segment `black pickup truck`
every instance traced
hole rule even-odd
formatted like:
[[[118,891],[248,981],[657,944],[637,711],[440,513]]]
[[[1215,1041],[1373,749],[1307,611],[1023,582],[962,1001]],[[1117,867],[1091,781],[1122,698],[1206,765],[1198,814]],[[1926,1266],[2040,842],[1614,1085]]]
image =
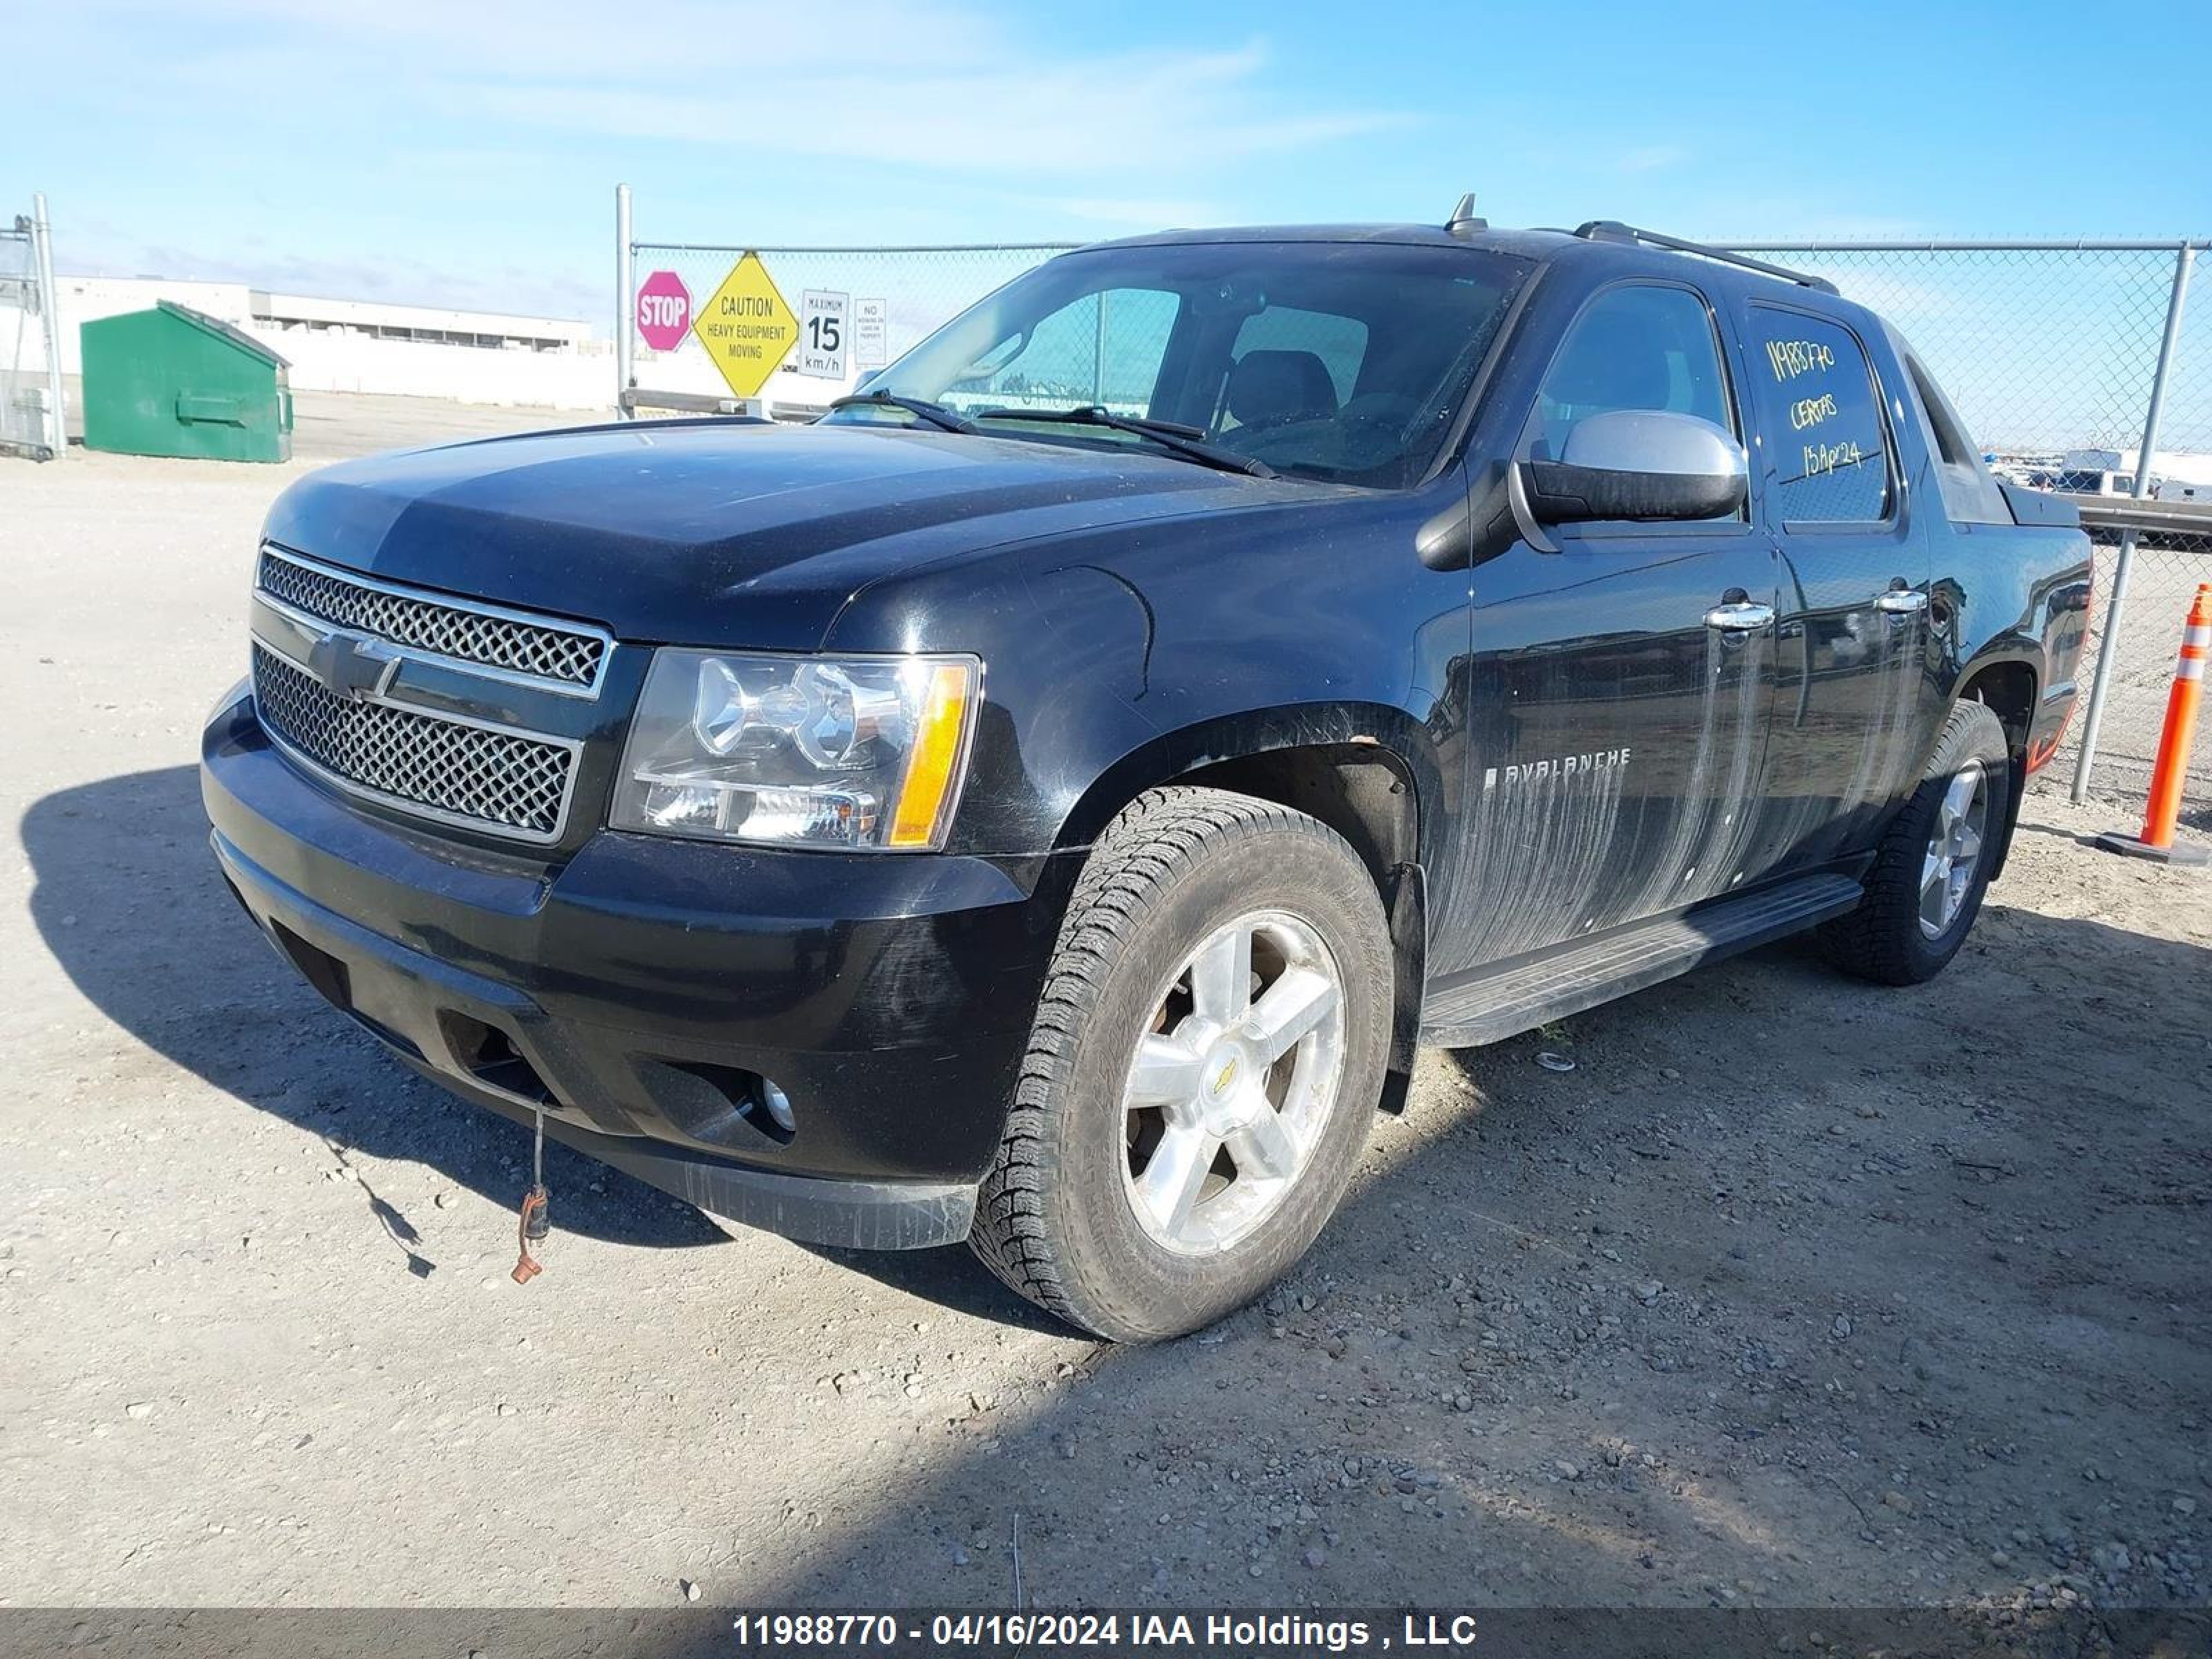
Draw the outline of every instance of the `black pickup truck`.
[[[2090,593],[2089,544],[2061,504],[1994,482],[1928,372],[1893,329],[1819,280],[1606,222],[1571,232],[1498,232],[1462,214],[1447,226],[1175,233],[1060,256],[958,315],[814,425],[642,421],[463,444],[333,465],[291,486],[268,518],[252,604],[252,671],[205,731],[204,791],[220,866],[258,926],[329,1000],[439,1083],[724,1217],[817,1243],[904,1249],[963,1240],[1016,1291],[1097,1334],[1138,1340],[1190,1331],[1250,1297],[1307,1249],[1345,1190],[1374,1112],[1401,1105],[1418,1046],[1488,1044],[1744,948],[1809,929],[1844,969],[1891,985],[1926,980],[1956,953],[2069,714]]]

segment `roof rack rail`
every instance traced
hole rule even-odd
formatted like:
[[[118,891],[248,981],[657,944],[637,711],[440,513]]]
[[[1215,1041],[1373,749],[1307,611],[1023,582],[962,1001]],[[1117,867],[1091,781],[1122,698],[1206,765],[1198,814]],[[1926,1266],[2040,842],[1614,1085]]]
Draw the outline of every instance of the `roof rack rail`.
[[[1698,256],[1757,271],[1834,295],[1840,290],[1828,279],[1719,247],[1681,239],[1607,220],[1585,222],[1571,234],[1583,240],[1646,245]]]

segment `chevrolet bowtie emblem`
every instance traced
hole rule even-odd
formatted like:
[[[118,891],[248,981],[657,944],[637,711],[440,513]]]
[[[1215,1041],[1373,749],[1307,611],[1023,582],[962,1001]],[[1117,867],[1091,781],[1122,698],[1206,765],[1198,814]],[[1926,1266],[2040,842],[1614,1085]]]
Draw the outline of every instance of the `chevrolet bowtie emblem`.
[[[1212,1091],[1217,1095],[1224,1092],[1233,1080],[1237,1068],[1236,1060],[1232,1058],[1226,1061],[1212,1083]]]
[[[344,633],[325,631],[314,641],[305,665],[309,672],[331,692],[349,701],[361,702],[386,694],[402,661],[398,651],[381,642]]]

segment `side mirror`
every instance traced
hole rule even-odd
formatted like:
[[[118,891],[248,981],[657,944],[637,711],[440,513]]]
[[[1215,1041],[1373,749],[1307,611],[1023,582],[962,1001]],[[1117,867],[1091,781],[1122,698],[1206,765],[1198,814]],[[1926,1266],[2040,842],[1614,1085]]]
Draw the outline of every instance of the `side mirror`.
[[[1621,410],[1587,416],[1570,430],[1559,460],[1522,462],[1522,483],[1530,515],[1540,525],[1603,521],[1675,521],[1714,519],[1738,512],[1747,498],[1747,463],[1744,450],[1731,434],[1710,421],[1680,412]]]

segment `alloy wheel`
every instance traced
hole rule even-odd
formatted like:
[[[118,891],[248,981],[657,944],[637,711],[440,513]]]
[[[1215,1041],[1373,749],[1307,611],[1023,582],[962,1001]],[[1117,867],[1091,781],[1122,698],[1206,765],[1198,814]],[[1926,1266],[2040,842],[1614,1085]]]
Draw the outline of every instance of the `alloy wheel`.
[[[1125,1088],[1126,1191],[1137,1219],[1154,1242],[1182,1255],[1212,1255],[1232,1248],[1263,1223],[1294,1188],[1323,1133],[1340,1093],[1345,1057],[1344,989],[1334,957],[1312,927],[1285,912],[1249,914],[1212,931],[1169,979],[1133,1056]]]
[[[1920,887],[1919,921],[1923,935],[1932,939],[1942,937],[1956,920],[1971,890],[1980,861],[1986,826],[1988,793],[1984,766],[1978,760],[1968,763],[1948,782],[1938,807],[1934,831],[1924,855]]]

